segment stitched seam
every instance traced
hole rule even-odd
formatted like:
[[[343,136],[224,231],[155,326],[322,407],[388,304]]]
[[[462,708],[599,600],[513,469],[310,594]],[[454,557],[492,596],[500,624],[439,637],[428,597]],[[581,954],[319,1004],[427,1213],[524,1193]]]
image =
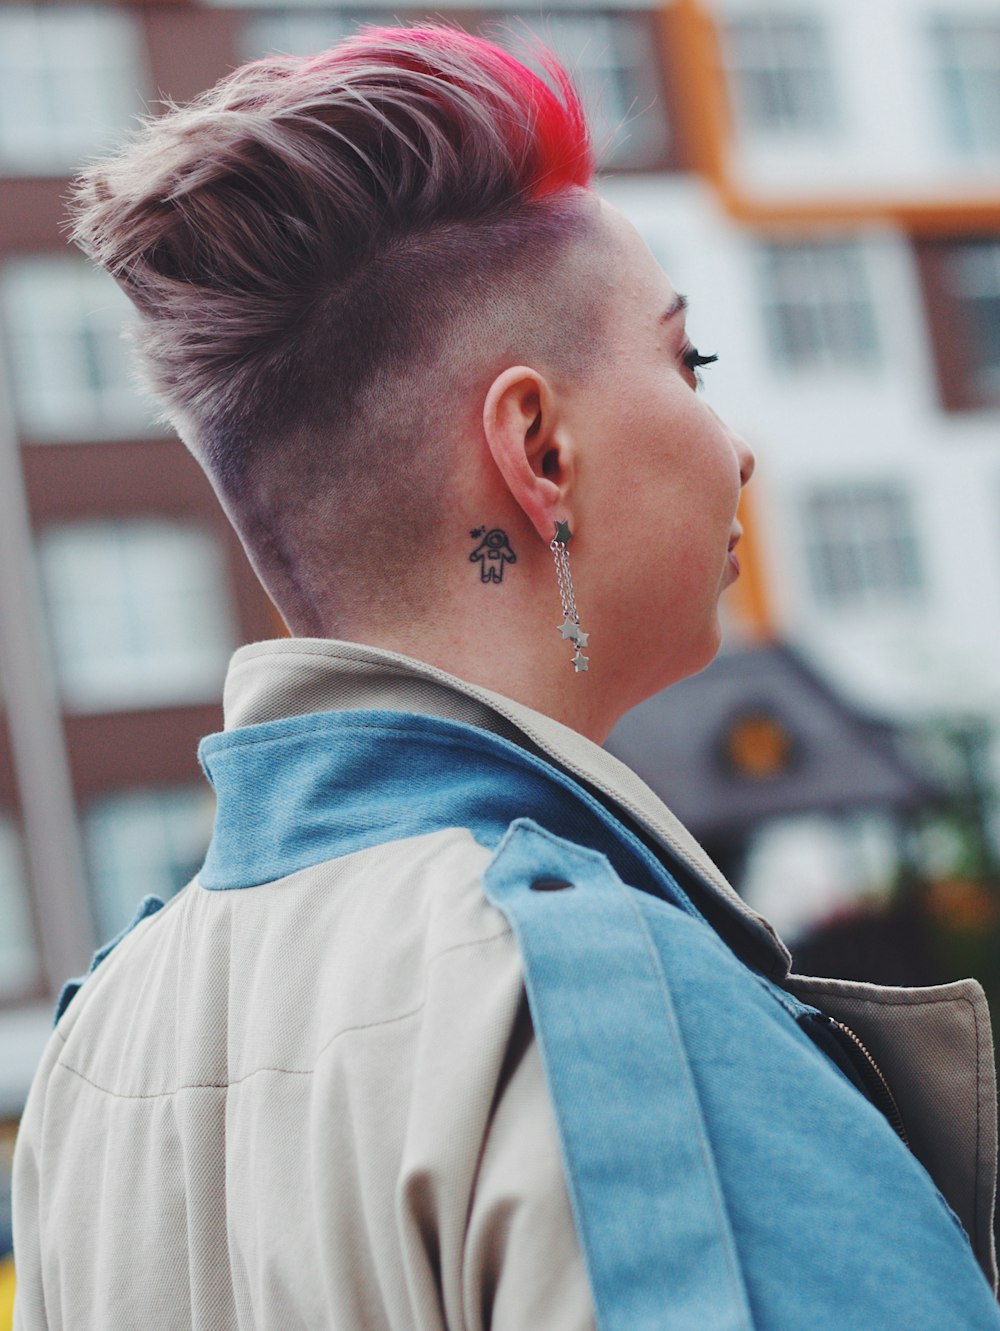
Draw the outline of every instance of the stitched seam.
[[[72,1065],[60,1061],[56,1065],[107,1095],[121,1100],[152,1100],[171,1096],[188,1089],[227,1089],[241,1084],[262,1072],[272,1072],[290,1075],[313,1075],[317,1068],[288,1068],[267,1066],[256,1068],[239,1078],[222,1083],[185,1083],[161,1092],[137,1094],[128,1094],[115,1091],[93,1080]],[[334,1033],[318,1050],[316,1056],[318,1061],[336,1041],[345,1035],[392,1025],[407,1020],[422,1011],[426,1003],[426,986],[420,1002],[410,1010],[382,1020],[345,1027]],[[434,955],[428,963],[428,968],[442,957],[457,951],[493,942],[511,935],[512,930],[508,927],[487,937],[453,945]]]
[[[803,986],[798,985],[794,987],[818,996],[849,999],[852,1003],[861,1003],[878,1007],[893,1007],[904,1008],[930,1006],[951,1003],[964,1003],[975,1006],[966,994],[947,994],[936,997],[930,997],[913,1000],[904,996],[892,997],[898,991],[894,989],[884,996],[870,996],[836,988],[822,988],[818,986]]]
[[[333,728],[346,731],[353,730],[367,730],[388,731],[410,738],[426,738],[428,732],[424,728],[405,723],[382,720],[370,721],[352,719],[349,723],[341,720],[335,728],[329,724],[301,725],[275,735],[248,738],[243,730],[222,733],[234,736],[226,743],[220,739],[216,745],[211,745],[210,757],[234,749],[286,743],[292,739],[326,732]],[[434,737],[454,747],[467,748],[473,747],[466,738],[453,735],[444,730],[434,730]],[[508,745],[514,742],[484,730],[485,737],[502,745]],[[514,756],[504,754],[509,763],[517,761]],[[345,712],[324,714],[343,718]],[[448,718],[435,718],[430,720],[441,719],[447,722]],[[281,723],[269,722],[263,724],[272,725]],[[450,722],[456,725],[465,724],[460,722]],[[297,718],[287,718],[291,721]]]
[[[976,1092],[976,1166],[974,1180],[973,1233],[973,1240],[977,1250],[979,1245],[979,1201],[980,1185],[981,1105],[980,1083],[981,1071],[981,1045],[977,1007],[967,999],[963,999],[972,1007],[976,1044],[976,1069],[977,1073]]]

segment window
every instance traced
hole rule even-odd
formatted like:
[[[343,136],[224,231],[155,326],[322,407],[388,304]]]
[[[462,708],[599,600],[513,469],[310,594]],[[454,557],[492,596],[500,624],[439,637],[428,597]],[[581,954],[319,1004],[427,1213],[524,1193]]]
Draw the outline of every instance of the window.
[[[134,314],[128,300],[109,276],[68,255],[8,260],[0,277],[0,298],[6,328],[21,432],[33,440],[66,442],[74,440],[163,433],[154,423],[155,406],[132,385],[129,349],[123,331]]]
[[[255,17],[246,23],[240,41],[240,55],[243,62],[274,54],[298,56],[313,54],[327,49],[355,31],[358,24],[375,21],[379,16],[376,11],[329,11],[321,12],[274,12]]]
[[[15,821],[8,813],[0,811],[0,999],[15,997],[25,993],[33,987],[38,977],[39,961],[30,909],[20,839]]]
[[[912,515],[907,494],[897,485],[864,483],[817,489],[806,497],[803,512],[809,573],[814,593],[820,603],[833,607],[878,605],[911,599],[922,589],[923,579]]]
[[[556,11],[549,9],[539,16],[511,13],[483,25],[483,34],[505,45],[510,39],[510,32],[523,33],[525,24],[550,46],[569,71],[585,105],[599,164],[602,168],[662,166],[669,148],[669,129],[662,91],[659,87],[653,33],[645,14]]]
[[[828,135],[837,125],[837,112],[832,67],[824,25],[818,17],[775,11],[727,19],[722,30],[724,56],[729,72],[735,111],[740,127],[752,134],[776,135]]]
[[[954,248],[946,268],[951,294],[963,312],[969,358],[967,369],[973,394],[983,401],[1000,402],[1000,241],[961,244]]]
[[[758,264],[767,337],[774,360],[780,365],[799,369],[866,366],[879,356],[878,340],[862,249],[854,243],[804,242],[799,243],[767,243],[761,246]]]
[[[929,327],[937,367],[940,402],[948,411],[1000,407],[1000,234],[982,237],[917,240],[914,250],[923,287]]]
[[[200,786],[133,791],[107,796],[92,803],[84,817],[84,835],[95,924],[99,939],[109,940],[129,923],[141,898],[150,893],[166,901],[192,878],[201,866],[212,831],[213,804],[211,792]]]
[[[138,89],[141,80],[141,56],[136,26],[128,14],[109,7],[25,5],[0,6],[0,172],[11,175],[64,175],[75,171],[84,157],[104,150],[128,128],[132,116],[144,108]]]
[[[38,541],[41,571],[57,675],[67,707],[77,712],[94,712],[215,700],[235,641],[221,552],[212,534],[196,526],[157,519],[82,522],[48,528]]]
[[[1000,154],[1000,17],[994,15],[969,15],[959,17],[939,17],[932,22],[930,30],[937,63],[946,124],[951,142],[960,151],[971,154]]]

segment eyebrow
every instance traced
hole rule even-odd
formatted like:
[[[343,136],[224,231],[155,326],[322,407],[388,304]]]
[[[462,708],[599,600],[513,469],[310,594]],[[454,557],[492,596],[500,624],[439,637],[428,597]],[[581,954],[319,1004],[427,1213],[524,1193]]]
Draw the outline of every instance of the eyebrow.
[[[677,294],[667,309],[660,317],[659,323],[663,324],[669,322],[674,316],[686,310],[689,306],[689,300],[684,294]]]

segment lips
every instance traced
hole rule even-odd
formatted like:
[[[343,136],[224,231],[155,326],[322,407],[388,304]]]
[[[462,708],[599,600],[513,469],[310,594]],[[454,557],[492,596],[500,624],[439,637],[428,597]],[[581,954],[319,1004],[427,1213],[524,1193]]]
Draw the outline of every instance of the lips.
[[[734,577],[739,576],[740,570],[740,563],[734,551],[736,546],[742,535],[742,530],[738,529],[731,535],[728,546],[728,562],[733,572]]]

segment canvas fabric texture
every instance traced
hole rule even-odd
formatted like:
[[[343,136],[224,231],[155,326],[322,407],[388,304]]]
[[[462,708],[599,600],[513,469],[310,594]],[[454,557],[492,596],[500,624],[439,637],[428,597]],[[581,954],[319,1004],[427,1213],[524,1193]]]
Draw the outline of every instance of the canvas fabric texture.
[[[14,1207],[18,1331],[90,1327],[523,1329],[726,1328],[790,1331],[835,1308],[838,1328],[956,1331],[1000,1327],[990,1222],[996,1175],[994,1071],[985,998],[974,980],[917,992],[789,976],[790,957],[770,925],[746,906],[652,792],[624,764],[551,719],[408,658],[355,644],[295,640],[253,645],[235,654],[226,685],[226,732],[204,746],[221,804],[214,846],[202,875],[160,909],[150,908],[83,981],[73,983],[33,1084],[15,1154]],[[916,1149],[911,1153],[809,1033],[818,1009],[859,1028],[892,1080]],[[534,891],[540,873],[572,883],[566,890]]]

